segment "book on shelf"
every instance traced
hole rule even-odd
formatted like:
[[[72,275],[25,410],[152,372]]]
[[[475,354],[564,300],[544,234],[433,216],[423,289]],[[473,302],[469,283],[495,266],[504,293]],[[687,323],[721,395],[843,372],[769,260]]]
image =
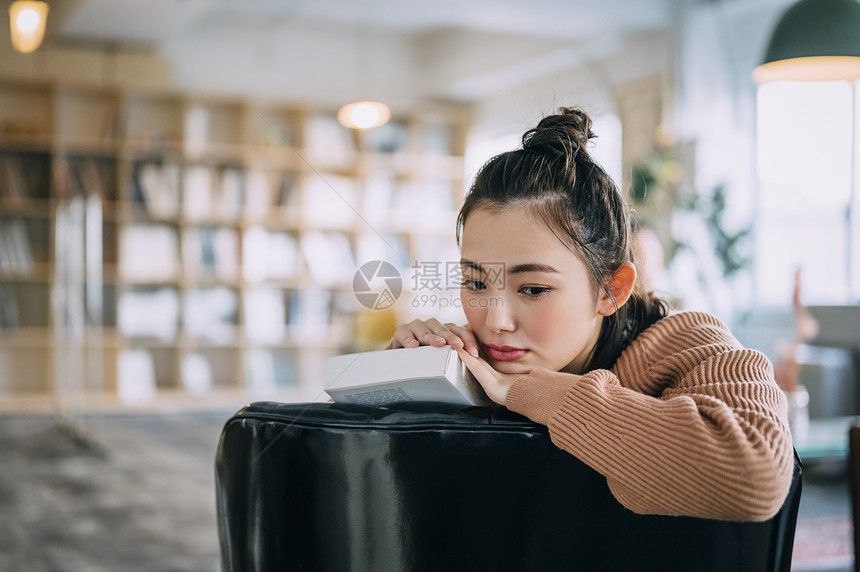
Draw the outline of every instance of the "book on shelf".
[[[383,125],[372,129],[364,130],[360,132],[362,150],[381,153],[401,153],[407,150],[409,135],[407,127],[402,122],[394,121],[390,121]]]
[[[161,218],[171,218],[177,216],[179,211],[179,193],[181,173],[181,169],[178,164],[170,162],[159,163],[153,162],[145,162],[138,165],[133,179],[135,199],[143,204],[150,215]]]
[[[328,358],[325,374],[325,391],[335,400],[371,406],[379,406],[401,401],[427,401],[451,403],[466,406],[489,406],[491,402],[480,385],[468,371],[452,347],[422,346],[417,348],[405,348],[348,354]]]
[[[285,173],[280,176],[278,180],[277,195],[277,205],[281,211],[285,211],[294,208],[296,200],[296,188],[298,184],[298,177],[293,173]]]
[[[196,338],[210,341],[217,344],[228,344],[235,338],[238,307],[237,297],[235,292],[227,288],[208,288],[206,289],[197,289],[186,292],[183,307],[183,325],[187,333]]]
[[[19,324],[19,313],[17,300],[13,288],[9,285],[0,283],[0,330],[11,331],[18,329]]]
[[[289,233],[277,231],[270,231],[257,226],[246,229],[243,238],[243,274],[248,283],[260,283],[269,280],[289,280],[298,276],[300,265],[298,246],[295,238]]]
[[[190,156],[199,156],[205,152],[209,138],[210,116],[209,109],[202,105],[192,105],[186,111],[184,118],[184,136],[183,143],[185,153]]]
[[[157,282],[172,281],[177,278],[179,265],[177,260],[178,250],[176,229],[166,225],[144,224],[131,224],[121,229],[119,250],[120,262],[120,275],[127,280],[146,282]]]
[[[213,277],[226,282],[233,282],[238,276],[238,231],[232,228],[222,227],[194,227],[185,229],[182,242],[183,260],[183,267],[186,276],[192,279],[204,277]]]
[[[388,233],[378,234],[370,232],[366,232],[359,235],[356,252],[356,263],[358,267],[367,262],[375,260],[383,260],[393,265],[402,272],[410,268],[411,264],[405,238],[403,235]]]
[[[262,219],[266,216],[273,204],[273,193],[272,188],[271,173],[259,168],[253,168],[248,170],[245,181],[246,185],[245,189],[244,216],[252,220]]]
[[[314,114],[308,120],[306,126],[306,139],[307,159],[313,168],[348,168],[355,160],[356,156],[352,133],[338,122],[336,117],[322,114]]]
[[[33,256],[25,221],[21,219],[0,220],[0,273],[12,275],[30,275],[33,270]]]
[[[285,300],[286,292],[277,288],[265,287],[248,288],[244,293],[244,325],[246,338],[253,343],[266,344],[275,344],[282,343],[287,331],[287,318]]]
[[[123,293],[118,300],[117,319],[119,329],[122,334],[129,337],[150,337],[166,341],[174,340],[178,331],[179,301],[176,290],[165,288],[152,291],[131,291]]]
[[[117,362],[117,392],[119,400],[123,403],[130,405],[144,404],[152,402],[156,395],[156,383],[155,366],[152,355],[146,349],[133,349],[127,348],[120,351]]]
[[[6,154],[0,158],[0,167],[2,167],[2,179],[0,179],[0,194],[10,205],[17,206],[21,205],[24,201],[35,198],[42,198],[37,188],[32,186],[31,176],[27,176],[30,169],[39,167],[25,160],[24,156],[17,154]]]
[[[443,230],[453,229],[455,224],[453,193],[452,182],[446,179],[432,178],[425,181],[417,190],[418,195],[413,199],[422,205],[422,216],[415,219],[421,228]]]
[[[243,198],[244,175],[241,169],[233,167],[227,167],[220,170],[218,181],[218,193],[216,205],[218,210],[217,214],[226,219],[234,219],[238,218]]]
[[[299,340],[313,342],[321,342],[327,340],[331,331],[330,327],[332,298],[331,291],[323,288],[290,291],[289,307],[287,316],[290,335]]]
[[[25,194],[28,199],[32,199],[47,200],[50,195],[50,190],[52,175],[52,170],[51,157],[46,153],[27,153],[21,155]]]
[[[105,199],[109,198],[106,189],[104,174],[100,170],[95,161],[90,158],[85,160],[76,162],[75,169],[81,189],[86,196],[95,195]]]
[[[421,218],[415,214],[424,212],[424,206],[420,199],[419,185],[417,181],[399,180],[396,185],[391,203],[387,212],[389,223],[392,227],[406,231],[411,230],[414,226],[416,219]]]
[[[276,209],[282,212],[295,208],[297,177],[294,173],[282,173],[272,170],[266,170],[258,168],[253,168],[246,173],[244,179],[244,216],[253,221],[260,220],[268,217],[272,210]]]
[[[390,215],[395,194],[394,192],[395,184],[393,177],[382,174],[374,174],[366,178],[364,191],[362,199],[361,210],[362,217],[370,224],[384,224],[388,222]]]
[[[356,217],[356,211],[360,206],[357,199],[355,185],[352,179],[328,173],[310,175],[306,181],[301,203],[303,220],[308,225],[313,227],[334,228],[347,228],[354,224]]]
[[[214,169],[200,165],[185,168],[183,183],[183,198],[182,202],[183,214],[190,220],[200,220],[212,215]]]
[[[212,369],[207,358],[198,352],[192,352],[183,356],[181,364],[181,375],[182,387],[190,394],[200,396],[208,394],[212,390],[213,382]]]
[[[232,167],[218,168],[202,165],[194,165],[185,169],[184,178],[183,214],[190,220],[197,221],[213,217],[217,217],[225,219],[238,219],[242,198],[243,176],[241,170]]]
[[[338,232],[329,232],[311,231],[301,237],[301,252],[310,273],[315,283],[324,287],[350,283],[356,270],[355,261],[349,240],[345,234]]]
[[[238,276],[239,269],[238,242],[238,232],[230,228],[219,228],[214,231],[214,235],[212,248],[215,255],[215,274],[218,279],[225,281],[234,281]]]

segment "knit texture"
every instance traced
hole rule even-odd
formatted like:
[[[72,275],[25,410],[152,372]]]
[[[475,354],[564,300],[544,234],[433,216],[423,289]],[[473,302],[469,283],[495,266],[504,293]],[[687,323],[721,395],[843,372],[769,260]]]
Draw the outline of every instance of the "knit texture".
[[[594,370],[581,376],[538,368],[516,380],[507,394],[507,407],[547,426],[553,442],[604,475],[613,494],[620,503],[636,513],[681,515],[728,520],[760,521],[769,519],[780,509],[789,490],[794,463],[785,396],[774,381],[772,365],[761,352],[743,348],[720,320],[706,313],[686,312],[664,318],[639,335],[619,358],[612,370]]]

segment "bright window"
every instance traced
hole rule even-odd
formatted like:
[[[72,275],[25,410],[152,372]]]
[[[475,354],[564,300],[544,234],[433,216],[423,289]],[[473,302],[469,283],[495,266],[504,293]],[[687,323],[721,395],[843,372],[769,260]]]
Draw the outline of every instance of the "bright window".
[[[851,178],[857,174],[852,171],[852,123],[855,91],[849,82],[774,82],[758,87],[757,118],[757,163],[759,194],[756,221],[756,292],[759,303],[766,305],[784,305],[791,302],[794,269],[802,267],[804,299],[806,303],[842,303],[856,301],[860,296],[860,257],[856,216],[852,230],[848,215],[853,192]]]

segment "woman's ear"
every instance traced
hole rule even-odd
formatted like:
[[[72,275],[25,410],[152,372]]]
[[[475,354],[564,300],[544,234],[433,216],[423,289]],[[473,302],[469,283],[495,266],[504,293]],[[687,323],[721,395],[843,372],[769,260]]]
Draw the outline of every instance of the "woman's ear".
[[[604,317],[612,315],[615,311],[626,303],[633,291],[636,279],[637,272],[635,266],[629,261],[623,263],[610,278],[607,285],[611,296],[605,292],[602,292],[598,301],[598,313]]]

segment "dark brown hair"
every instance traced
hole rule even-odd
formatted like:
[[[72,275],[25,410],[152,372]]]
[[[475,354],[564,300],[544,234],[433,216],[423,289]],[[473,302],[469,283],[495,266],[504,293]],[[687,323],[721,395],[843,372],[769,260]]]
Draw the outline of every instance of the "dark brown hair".
[[[589,271],[593,293],[604,292],[611,297],[610,279],[623,263],[632,260],[630,215],[620,192],[610,177],[591,157],[586,148],[589,139],[595,137],[591,130],[591,120],[581,109],[561,107],[558,114],[545,117],[522,136],[522,147],[493,157],[480,169],[459,213],[456,233],[458,245],[467,216],[475,209],[501,210],[514,206],[525,206],[551,229],[563,244],[582,260]],[[667,305],[651,293],[646,293],[639,279],[628,302],[605,320],[596,346],[586,370],[610,368],[621,353],[638,334],[668,313]]]

